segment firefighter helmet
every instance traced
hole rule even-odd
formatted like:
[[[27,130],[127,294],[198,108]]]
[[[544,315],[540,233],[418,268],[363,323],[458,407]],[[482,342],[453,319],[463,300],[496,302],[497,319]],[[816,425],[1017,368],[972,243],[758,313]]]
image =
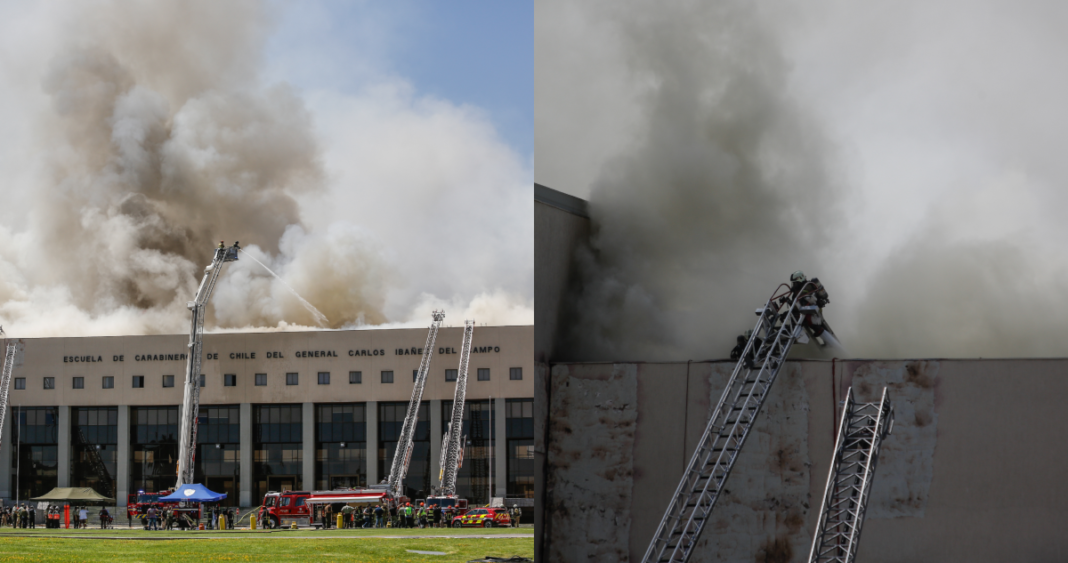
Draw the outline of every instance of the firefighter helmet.
[[[806,280],[805,274],[800,270],[794,272],[790,277],[790,282],[805,282]]]

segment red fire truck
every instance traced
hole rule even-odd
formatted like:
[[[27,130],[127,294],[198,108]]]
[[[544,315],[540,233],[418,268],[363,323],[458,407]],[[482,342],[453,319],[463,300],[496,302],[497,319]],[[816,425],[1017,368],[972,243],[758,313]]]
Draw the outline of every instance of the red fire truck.
[[[331,504],[346,504],[350,505],[373,504],[391,505],[397,503],[385,489],[353,489],[326,491],[299,491],[267,492],[257,517],[265,528],[288,527],[294,522],[299,526],[309,526],[315,524],[312,520],[312,507],[316,505]],[[408,500],[404,497],[403,502]]]
[[[176,502],[172,501],[167,502],[159,501],[160,497],[168,496],[174,491],[168,490],[148,493],[142,491],[128,495],[127,513],[128,520],[131,525],[133,520],[147,514],[148,509],[154,507],[158,511],[165,509],[171,510],[178,514],[184,514],[195,520],[199,520],[201,516],[199,503]]]

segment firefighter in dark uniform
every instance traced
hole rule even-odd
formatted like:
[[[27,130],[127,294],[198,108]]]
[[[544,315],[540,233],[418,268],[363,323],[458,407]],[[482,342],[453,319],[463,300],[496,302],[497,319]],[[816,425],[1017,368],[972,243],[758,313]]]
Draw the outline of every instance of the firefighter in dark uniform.
[[[744,351],[747,341],[744,335],[738,335],[736,346],[732,350],[730,354],[730,359],[733,361],[738,361],[741,357]]]

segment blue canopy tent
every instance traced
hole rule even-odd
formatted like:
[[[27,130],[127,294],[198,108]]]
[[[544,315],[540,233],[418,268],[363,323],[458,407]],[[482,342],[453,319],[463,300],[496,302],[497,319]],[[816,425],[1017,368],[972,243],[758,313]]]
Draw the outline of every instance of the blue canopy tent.
[[[213,502],[221,500],[228,496],[224,493],[216,493],[199,484],[187,484],[180,487],[171,494],[160,498],[159,501],[175,501],[198,502]]]

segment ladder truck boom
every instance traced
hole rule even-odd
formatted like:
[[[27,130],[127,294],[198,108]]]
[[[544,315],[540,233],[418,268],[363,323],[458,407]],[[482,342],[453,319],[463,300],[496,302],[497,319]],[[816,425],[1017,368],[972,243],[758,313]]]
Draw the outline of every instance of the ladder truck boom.
[[[444,496],[455,496],[457,475],[462,456],[463,443],[462,439],[464,406],[466,391],[469,361],[472,345],[475,322],[472,320],[465,323],[461,352],[450,422],[445,435],[446,443],[442,454],[443,462],[441,466],[440,485],[440,494]]]
[[[222,242],[215,251],[211,264],[205,268],[204,275],[194,300],[186,304],[191,312],[191,328],[184,390],[179,429],[179,444],[177,487],[194,482],[194,465],[196,442],[196,423],[199,407],[199,385],[201,369],[204,323],[207,305],[220,275],[224,263],[238,260],[239,245],[236,241],[232,247],[225,247]]]
[[[444,316],[444,311],[436,311],[432,313],[433,321],[430,327],[422,358],[413,388],[412,396],[401,431],[387,482],[389,491],[397,497],[403,496],[403,482],[406,476],[410,461],[421,399],[434,349],[437,333]]]
[[[76,440],[78,444],[86,447],[86,456],[93,470],[100,479],[100,484],[101,490],[97,491],[108,498],[112,495],[110,475],[103,460],[95,446],[88,441],[84,434],[83,427],[77,426]]]
[[[8,405],[9,391],[10,382],[18,343],[12,342],[7,345],[4,362],[3,370],[0,374],[0,439],[2,439],[3,433],[3,426]]]
[[[643,558],[642,563],[684,562],[688,560],[715,505],[775,379],[794,343],[806,333],[820,309],[809,298],[817,287],[808,281],[795,290],[772,296],[764,306],[756,311],[759,318],[735,368],[660,522]]]
[[[820,515],[808,561],[812,563],[852,563],[855,558],[881,442],[892,432],[894,412],[885,387],[879,403],[856,403],[851,386],[847,393]]]

